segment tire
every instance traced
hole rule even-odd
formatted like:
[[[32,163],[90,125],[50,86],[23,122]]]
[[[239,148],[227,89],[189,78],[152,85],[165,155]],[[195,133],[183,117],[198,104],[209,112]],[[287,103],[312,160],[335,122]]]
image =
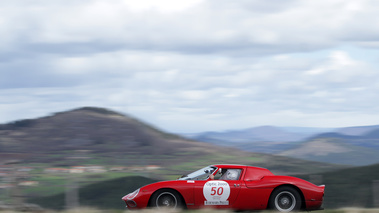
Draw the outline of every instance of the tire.
[[[299,193],[295,188],[286,186],[285,187],[281,187],[274,190],[270,197],[269,201],[269,205],[270,209],[276,210],[282,212],[289,212],[296,211],[300,210],[302,203],[301,197]]]
[[[154,193],[150,201],[150,206],[155,208],[162,209],[181,209],[183,208],[183,204],[182,199],[179,193],[174,190],[166,189],[164,190],[160,190]]]

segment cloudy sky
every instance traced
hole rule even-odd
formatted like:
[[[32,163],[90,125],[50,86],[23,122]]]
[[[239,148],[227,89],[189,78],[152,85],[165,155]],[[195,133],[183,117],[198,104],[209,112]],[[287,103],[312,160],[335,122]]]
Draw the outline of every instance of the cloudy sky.
[[[170,132],[194,132],[245,128],[263,125],[316,127],[337,127],[379,124],[379,2],[374,0],[272,0],[268,1],[256,0],[50,0],[0,0],[0,124],[16,120],[45,116],[52,113],[87,106],[103,107],[133,116]]]

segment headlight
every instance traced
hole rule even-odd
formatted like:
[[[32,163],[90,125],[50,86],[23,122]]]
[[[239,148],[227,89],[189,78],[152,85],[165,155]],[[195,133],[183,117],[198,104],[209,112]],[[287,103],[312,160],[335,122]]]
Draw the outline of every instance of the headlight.
[[[141,189],[138,189],[128,195],[128,199],[134,199],[138,194],[140,190]]]

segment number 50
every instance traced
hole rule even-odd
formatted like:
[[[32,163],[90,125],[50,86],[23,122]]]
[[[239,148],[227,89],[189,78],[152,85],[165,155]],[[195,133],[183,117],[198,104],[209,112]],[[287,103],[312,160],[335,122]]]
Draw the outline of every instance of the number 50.
[[[215,187],[212,187],[211,190],[211,194],[212,196],[217,194],[218,195],[222,195],[224,190],[223,187],[217,187],[219,188]]]

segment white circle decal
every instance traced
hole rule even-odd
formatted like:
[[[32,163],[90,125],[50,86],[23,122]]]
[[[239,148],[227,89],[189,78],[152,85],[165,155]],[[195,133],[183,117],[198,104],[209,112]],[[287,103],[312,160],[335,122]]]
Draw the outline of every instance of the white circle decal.
[[[203,188],[203,194],[206,199],[205,204],[206,205],[229,205],[229,201],[227,199],[229,198],[230,194],[230,187],[228,183],[224,181],[209,181],[207,182],[206,182]]]

